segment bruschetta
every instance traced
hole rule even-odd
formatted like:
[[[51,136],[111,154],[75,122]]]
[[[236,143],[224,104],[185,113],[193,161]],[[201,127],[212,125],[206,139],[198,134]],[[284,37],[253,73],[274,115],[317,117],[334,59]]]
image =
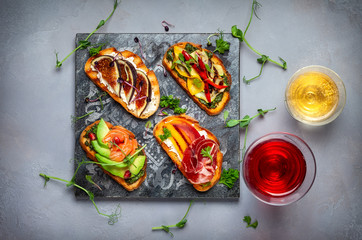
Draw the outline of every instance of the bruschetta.
[[[108,93],[112,98],[123,106],[123,108],[137,118],[143,119],[147,119],[156,112],[159,106],[160,98],[160,93],[158,81],[154,72],[148,69],[139,56],[132,52],[126,50],[121,52],[112,47],[102,50],[96,55],[89,58],[86,63],[84,68],[85,72],[92,82],[104,91]]]

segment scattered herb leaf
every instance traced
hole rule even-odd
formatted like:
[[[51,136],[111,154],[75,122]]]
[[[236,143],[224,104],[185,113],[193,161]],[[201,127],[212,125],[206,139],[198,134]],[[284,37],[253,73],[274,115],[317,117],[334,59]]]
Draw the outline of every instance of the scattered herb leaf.
[[[247,223],[247,227],[246,225],[247,229],[248,227],[252,227],[252,228],[256,229],[258,225],[258,221],[256,219],[252,224],[251,221],[251,217],[249,216],[244,216],[244,217],[243,221]]]
[[[222,54],[227,50],[229,50],[230,46],[230,44],[226,41],[224,41],[223,37],[223,33],[220,29],[219,31],[219,37],[216,41],[216,50],[215,48],[214,52],[219,51],[220,54]]]
[[[258,114],[255,115],[251,117],[249,115],[245,115],[242,119],[236,120],[238,119],[231,119],[227,121],[225,127],[233,127],[239,124],[241,128],[245,128],[245,134],[244,143],[242,151],[242,159],[243,159],[245,154],[246,148],[246,139],[247,135],[248,127],[251,121],[255,118],[261,115],[262,116],[264,116],[267,112],[275,110],[277,108],[272,108],[274,109],[269,109],[265,110],[261,109],[258,109]]]
[[[72,122],[74,123],[83,118],[95,112],[93,111],[90,112],[85,114],[81,116],[79,116],[77,117],[72,115],[71,118],[72,118]]]
[[[172,95],[168,95],[170,96],[162,96],[161,98],[160,105],[162,108],[161,112],[165,115],[168,115],[167,112],[163,112],[164,109],[168,108],[173,109],[175,114],[178,114],[185,113],[187,109],[185,108],[181,108],[179,107],[180,99],[172,97],[174,96]]]
[[[86,175],[85,177],[87,181],[94,185],[100,190],[102,191],[101,187],[92,180],[92,176],[90,175]]]
[[[260,63],[261,67],[260,71],[258,75],[252,78],[248,79],[246,79],[245,75],[243,78],[244,83],[248,84],[253,80],[257,78],[261,75],[265,62],[266,63],[269,61],[279,66],[285,70],[287,69],[287,65],[286,61],[279,57],[279,59],[281,63],[276,61],[261,53],[257,50],[251,46],[245,37],[247,31],[251,23],[251,22],[253,15],[260,19],[256,14],[256,10],[262,5],[255,0],[253,0],[251,12],[251,15],[247,26],[244,32],[244,33],[239,29],[238,29],[236,25],[232,26],[231,30],[232,34],[233,37],[237,38],[241,41],[239,42],[244,42],[251,50],[261,57],[257,59],[258,63]]]
[[[149,129],[152,127],[152,122],[150,120],[146,122],[145,126],[148,130]]]
[[[112,16],[118,5],[118,0],[115,0],[113,7],[113,10],[106,20],[101,20],[94,31],[89,34],[84,40],[80,40],[78,43],[78,46],[71,52],[61,61],[60,62],[58,58],[58,54],[56,51],[56,67],[59,68],[62,66],[63,62],[67,59],[74,53],[78,50],[81,49],[85,49],[92,44],[88,41],[91,36],[101,27],[108,21],[111,16],[112,18]]]
[[[223,171],[221,175],[219,183],[225,185],[230,189],[234,186],[235,182],[239,179],[239,170],[230,168],[227,170],[223,169]]]
[[[159,227],[153,227],[152,230],[162,230],[168,233],[173,237],[174,236],[172,232],[171,233],[170,228],[175,228],[175,227],[179,228],[183,228],[187,222],[186,216],[187,218],[188,213],[193,202],[193,199],[190,203],[185,215],[184,216],[179,222],[173,225],[163,225]]]
[[[46,183],[51,179],[63,182],[65,182],[67,187],[72,186],[73,186],[85,192],[86,193],[96,209],[99,215],[100,215],[104,216],[108,218],[108,224],[112,225],[117,222],[119,217],[120,217],[120,205],[118,205],[115,211],[111,214],[107,214],[100,212],[100,211],[94,200],[94,196],[93,192],[92,192],[77,184],[76,184],[74,180],[77,173],[81,165],[86,163],[87,161],[82,160],[78,165],[78,166],[71,180],[71,181],[56,177],[47,175],[43,173],[40,173],[39,176],[43,177],[45,181],[44,186],[45,188]]]
[[[229,115],[229,111],[225,110],[223,115],[224,119],[224,123],[226,123],[226,121]]]
[[[164,134],[163,135],[159,135],[159,137],[161,140],[162,141],[163,141],[172,136],[170,131],[166,128],[163,128],[163,132]]]

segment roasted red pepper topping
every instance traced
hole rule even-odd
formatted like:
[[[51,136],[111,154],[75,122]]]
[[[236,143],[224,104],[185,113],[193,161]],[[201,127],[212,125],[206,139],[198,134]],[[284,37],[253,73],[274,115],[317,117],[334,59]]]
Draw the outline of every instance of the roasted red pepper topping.
[[[191,63],[191,65],[200,76],[201,78],[205,83],[205,95],[208,102],[211,102],[211,100],[209,88],[209,84],[218,89],[223,89],[228,87],[229,86],[218,85],[212,81],[207,77],[207,70],[200,56],[197,53],[199,66],[198,67],[196,63]],[[189,61],[191,58],[191,56],[184,50],[183,49],[182,53],[186,61]]]
[[[96,140],[96,134],[92,132],[91,131],[88,135],[88,137],[89,137],[91,141]]]

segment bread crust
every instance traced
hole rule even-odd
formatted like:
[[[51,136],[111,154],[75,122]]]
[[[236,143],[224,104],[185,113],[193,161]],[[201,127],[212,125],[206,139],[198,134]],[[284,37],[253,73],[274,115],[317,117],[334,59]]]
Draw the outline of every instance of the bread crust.
[[[170,120],[176,119],[193,124],[197,131],[201,131],[203,130],[207,132],[208,138],[214,140],[220,147],[220,144],[217,138],[212,132],[205,128],[200,126],[198,121],[191,117],[184,114],[176,116],[170,116],[163,119],[154,127],[153,134],[157,141],[169,156],[173,162],[186,178],[186,174],[182,163],[176,153],[172,152],[168,146],[160,139],[159,135],[163,135],[163,128],[167,122],[172,121]],[[192,184],[197,191],[204,192],[210,189],[219,181],[221,174],[222,165],[223,159],[223,155],[220,150],[217,153],[215,174],[209,184]]]
[[[147,169],[147,157],[144,150],[143,151],[143,152],[146,157],[145,163],[143,168],[141,169],[144,171],[144,175],[141,177],[135,182],[131,184],[129,184],[122,178],[118,176],[116,176],[107,171],[99,165],[100,168],[108,175],[114,180],[121,185],[128,191],[132,191],[138,188],[146,178],[147,176],[146,167]],[[96,152],[87,145],[86,143],[88,140],[86,136],[86,134],[94,125],[99,123],[100,121],[98,120],[93,123],[85,128],[80,135],[80,137],[79,141],[82,148],[85,152],[87,157],[93,161],[98,162],[98,161],[95,156]],[[130,131],[124,128],[128,134],[129,134],[132,139],[136,136]],[[114,127],[111,123],[107,122],[106,123],[109,129],[111,129]]]
[[[225,107],[230,100],[230,91],[224,91],[223,97],[221,101],[217,105],[214,109],[209,108],[204,104],[196,97],[192,95],[189,91],[187,87],[187,82],[178,76],[177,72],[172,69],[172,62],[167,59],[167,52],[172,49],[176,46],[183,48],[185,48],[186,44],[190,44],[200,50],[206,51],[212,53],[208,49],[203,49],[201,45],[190,42],[179,42],[169,47],[164,55],[162,63],[165,68],[179,85],[189,96],[195,103],[209,115],[218,115]],[[228,81],[230,87],[232,83],[231,75],[226,69],[221,59],[214,54],[213,54],[213,58],[209,59],[221,66],[226,74]]]
[[[119,52],[116,48],[112,47],[100,51],[97,55],[90,57],[87,61],[85,65],[84,70],[86,74],[94,84],[106,92],[116,101],[121,104],[123,108],[134,116],[141,119],[146,119],[153,115],[157,110],[159,105],[160,99],[160,93],[158,81],[154,71],[148,69],[140,57],[136,54],[127,50]],[[149,104],[153,104],[157,106],[154,110],[146,114],[142,112],[141,116],[138,116],[136,111],[129,108],[126,102],[124,102],[122,98],[118,96],[114,93],[108,90],[107,86],[101,83],[97,76],[97,71],[92,71],[91,64],[93,60],[103,55],[109,55],[113,53],[118,53],[125,58],[133,57],[134,59],[133,61],[137,68],[143,70],[147,75],[151,84],[152,92],[152,100]]]

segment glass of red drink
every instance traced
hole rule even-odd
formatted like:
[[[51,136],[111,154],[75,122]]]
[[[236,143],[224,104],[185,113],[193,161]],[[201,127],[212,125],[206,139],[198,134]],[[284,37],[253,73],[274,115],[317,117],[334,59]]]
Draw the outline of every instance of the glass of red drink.
[[[316,173],[316,165],[314,155],[309,146],[300,138],[292,134],[284,132],[276,132],[265,135],[252,143],[246,152],[243,164],[243,177],[246,184],[249,189],[256,198],[267,204],[278,206],[286,205],[296,201],[303,197],[310,189],[314,181]]]

